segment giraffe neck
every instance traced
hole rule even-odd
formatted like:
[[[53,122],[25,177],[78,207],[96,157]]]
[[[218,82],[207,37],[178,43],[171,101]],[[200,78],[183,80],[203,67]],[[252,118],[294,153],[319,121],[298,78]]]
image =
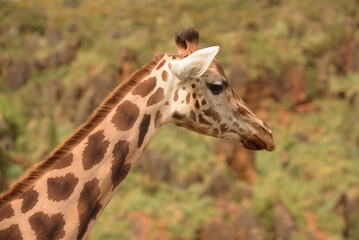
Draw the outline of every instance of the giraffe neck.
[[[127,175],[133,163],[139,156],[158,128],[165,122],[170,108],[166,103],[166,94],[172,90],[168,80],[168,65],[164,59],[152,72],[135,86],[88,135],[48,172],[38,179],[35,184],[8,205],[0,209],[0,240],[4,236],[18,236],[27,239],[83,239],[87,234],[116,191],[119,185]]]

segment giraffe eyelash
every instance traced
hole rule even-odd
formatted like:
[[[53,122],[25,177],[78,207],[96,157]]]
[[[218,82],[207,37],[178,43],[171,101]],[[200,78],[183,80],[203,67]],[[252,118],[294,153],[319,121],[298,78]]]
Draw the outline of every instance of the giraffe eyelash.
[[[223,93],[224,87],[225,87],[223,83],[219,83],[217,82],[212,84],[208,83],[207,84],[208,89],[213,93],[211,94],[217,95],[221,93],[222,91]]]

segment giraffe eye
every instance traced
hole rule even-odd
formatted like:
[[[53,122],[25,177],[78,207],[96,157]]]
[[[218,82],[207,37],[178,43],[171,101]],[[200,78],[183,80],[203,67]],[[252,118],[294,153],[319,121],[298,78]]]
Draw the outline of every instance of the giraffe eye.
[[[211,84],[207,83],[207,86],[211,92],[215,95],[216,95],[220,94],[223,90],[224,88],[223,84]]]

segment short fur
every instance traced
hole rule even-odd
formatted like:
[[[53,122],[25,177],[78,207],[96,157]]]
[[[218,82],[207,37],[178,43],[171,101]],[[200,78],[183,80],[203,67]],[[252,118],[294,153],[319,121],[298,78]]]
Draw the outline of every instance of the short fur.
[[[133,73],[127,81],[115,89],[103,102],[100,106],[90,118],[90,119],[79,128],[50,154],[50,156],[30,170],[25,177],[18,181],[11,187],[10,191],[5,193],[0,196],[0,209],[8,203],[19,196],[29,188],[32,184],[49,170],[60,160],[64,157],[78,144],[104,119],[117,103],[119,103],[133,88],[138,83],[155,68],[163,57],[165,54],[156,54],[152,61],[140,69]]]

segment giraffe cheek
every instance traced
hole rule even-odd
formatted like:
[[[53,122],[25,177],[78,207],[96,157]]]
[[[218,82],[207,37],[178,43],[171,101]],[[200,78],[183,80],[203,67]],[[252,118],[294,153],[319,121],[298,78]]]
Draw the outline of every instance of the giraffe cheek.
[[[191,95],[190,93],[187,93],[185,100],[187,104],[189,104]]]
[[[199,121],[200,123],[206,125],[210,126],[211,124],[212,126],[212,123],[208,121],[208,120],[204,118],[202,114],[200,114],[198,115]]]
[[[190,116],[190,117],[194,123],[197,121],[196,113],[192,110],[191,109]]]
[[[196,109],[199,109],[200,107],[199,101],[197,99],[195,102],[195,105],[194,105]]]
[[[222,120],[220,114],[217,112],[212,108],[207,108],[209,109],[205,109],[203,112],[207,117],[212,118],[215,122],[220,123]]]

